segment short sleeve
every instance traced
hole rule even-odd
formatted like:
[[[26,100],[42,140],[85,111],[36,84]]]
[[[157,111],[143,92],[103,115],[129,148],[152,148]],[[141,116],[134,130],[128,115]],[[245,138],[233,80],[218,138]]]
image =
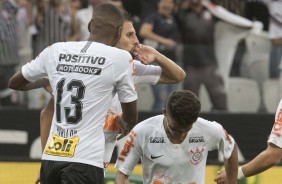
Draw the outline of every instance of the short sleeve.
[[[135,77],[134,66],[133,61],[131,56],[128,52],[123,52],[119,53],[118,60],[114,62],[115,67],[114,70],[114,79],[116,80],[116,84],[115,86],[118,94],[118,98],[120,102],[125,103],[131,102],[137,100],[137,95],[135,87]]]
[[[43,77],[45,77],[47,76],[47,72],[46,65],[48,65],[49,59],[50,46],[49,48],[44,49],[35,59],[30,62],[29,62],[22,67],[22,73],[25,79],[31,82],[33,82]]]
[[[271,143],[281,148],[282,148],[282,100],[280,100],[280,102],[278,106],[276,111],[275,120],[270,136],[268,140],[268,143]]]
[[[214,136],[212,143],[211,141],[211,145],[210,150],[218,149],[218,151],[222,153],[225,159],[228,159],[231,155],[234,148],[235,142],[234,140],[223,127],[219,124],[215,122],[210,122],[214,125],[213,132],[213,138]]]
[[[126,175],[130,175],[132,172],[135,166],[138,162],[140,159],[142,154],[142,150],[141,143],[142,135],[138,125],[130,132],[130,133],[118,157],[115,167],[116,168],[120,171]]]
[[[150,65],[145,65],[143,64],[139,61],[134,60],[135,76],[136,78],[135,83],[138,84],[150,84],[154,85],[159,81],[162,71],[161,67],[160,66]]]

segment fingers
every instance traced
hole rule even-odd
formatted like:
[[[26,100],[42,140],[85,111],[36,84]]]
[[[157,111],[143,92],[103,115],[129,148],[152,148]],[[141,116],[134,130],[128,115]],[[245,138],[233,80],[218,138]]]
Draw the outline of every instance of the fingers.
[[[218,184],[226,184],[227,183],[226,180],[225,171],[223,170],[221,171],[217,171],[218,176],[213,180]]]

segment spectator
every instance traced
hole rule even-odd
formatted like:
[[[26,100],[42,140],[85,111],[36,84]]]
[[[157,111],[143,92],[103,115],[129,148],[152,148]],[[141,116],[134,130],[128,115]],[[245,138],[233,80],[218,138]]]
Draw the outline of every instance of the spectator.
[[[18,8],[17,15],[17,29],[18,47],[18,51],[19,55],[20,63],[17,68],[19,68],[27,62],[31,60],[32,59],[32,55],[31,40],[30,27],[32,23],[32,5],[30,1],[28,0],[18,0],[17,3]]]
[[[282,1],[280,0],[275,1],[273,0],[263,0],[263,1],[267,6],[269,10],[270,21],[269,24],[269,32],[272,43],[272,46],[270,56],[270,69],[269,67],[270,73],[270,78],[278,78],[280,75],[281,66],[282,54],[282,5]]]
[[[72,25],[71,32],[72,30],[71,35],[75,36],[74,37],[73,39],[75,40],[79,40],[79,29],[77,24],[76,15],[81,6],[81,0],[68,0],[68,4],[70,9],[71,19],[71,27]]]
[[[89,36],[88,24],[91,19],[93,11],[93,9],[96,5],[110,1],[108,0],[89,0],[88,7],[80,10],[77,13],[76,17],[77,25],[79,29],[79,40],[81,41],[85,41]]]
[[[133,0],[135,1],[129,0],[122,0],[122,4],[126,12],[127,11],[133,19],[133,25],[136,31],[137,36],[139,41],[141,42],[144,40],[140,37],[139,33],[142,22],[141,15],[143,9],[142,6],[142,0]]]
[[[38,33],[34,35],[34,45],[33,49],[34,53],[35,58],[44,48],[53,44],[53,43],[65,41],[73,41],[78,40],[78,34],[70,34],[73,33],[71,24],[72,22],[70,9],[67,3],[63,0],[51,0],[47,2],[43,1],[37,1],[37,13],[35,17],[35,25]]]
[[[254,20],[259,21],[263,23],[263,29],[264,31],[268,31],[269,23],[269,18],[268,20],[269,14],[269,13],[266,5],[260,0],[247,0],[245,3],[245,7],[244,14],[246,18],[250,20]]]
[[[17,103],[13,97],[13,92],[8,89],[8,81],[15,71],[15,67],[19,64],[19,59],[17,50],[18,48],[18,44],[16,26],[16,17],[17,9],[16,4],[12,3],[12,1],[8,0],[2,0],[0,3],[0,43],[1,47],[0,48],[0,106],[8,106],[17,105]]]
[[[157,11],[151,14],[146,18],[145,18],[144,22],[141,27],[140,32],[140,36],[144,38],[144,44],[152,46],[165,56],[174,61],[176,60],[176,45],[179,37],[178,28],[176,21],[172,15],[174,8],[174,0],[159,0],[157,7]],[[152,110],[159,113],[161,109],[164,105],[164,103],[168,95],[178,87],[172,84],[168,84],[166,85],[152,86],[153,93],[154,97],[154,102]]]
[[[214,48],[214,28],[216,20],[206,8],[201,4],[201,0],[191,0],[188,9],[180,11],[179,18],[181,29],[183,45],[183,59],[184,57],[183,65],[184,69],[188,74],[186,78],[184,79],[183,88],[190,90],[197,95],[199,95],[200,84],[204,84],[206,88],[213,106],[211,110],[219,110],[223,111],[227,110],[227,103],[226,94],[223,82],[223,78],[219,72],[215,55]]]

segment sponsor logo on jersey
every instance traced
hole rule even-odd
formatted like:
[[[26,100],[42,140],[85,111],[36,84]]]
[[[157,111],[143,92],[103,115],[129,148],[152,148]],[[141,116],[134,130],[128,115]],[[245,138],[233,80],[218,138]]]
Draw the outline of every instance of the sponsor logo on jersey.
[[[104,64],[106,60],[106,58],[105,57],[101,57],[85,56],[86,55],[82,56],[69,54],[62,54],[62,52],[59,56],[59,61],[76,63],[89,63],[93,64],[104,65]]]
[[[124,145],[123,149],[122,149],[118,158],[118,160],[123,161],[130,151],[131,148],[134,147],[134,140],[136,136],[137,135],[133,132],[135,131],[131,131],[127,139],[127,140]]]
[[[205,142],[204,137],[202,136],[198,136],[200,137],[189,137],[189,143],[200,143]]]
[[[203,154],[202,153],[204,150],[204,148],[196,147],[196,149],[192,150],[189,151],[189,152],[191,155],[190,163],[194,165],[196,165],[201,162],[202,158],[203,158]]]
[[[272,134],[279,138],[281,137],[281,131],[280,133],[282,126],[282,109],[280,109],[277,115],[277,117],[273,126],[272,130]]]
[[[51,140],[47,145],[45,148],[44,153],[50,155],[64,157],[73,157],[75,152],[75,149],[79,141],[79,139],[78,137],[66,138],[59,137],[58,135],[54,134],[53,133]]]
[[[101,68],[85,66],[75,65],[58,64],[57,67],[57,71],[61,72],[76,73],[86,74],[93,75],[100,75],[102,70]]]
[[[164,138],[165,137],[150,137],[149,142],[152,143],[165,143]]]

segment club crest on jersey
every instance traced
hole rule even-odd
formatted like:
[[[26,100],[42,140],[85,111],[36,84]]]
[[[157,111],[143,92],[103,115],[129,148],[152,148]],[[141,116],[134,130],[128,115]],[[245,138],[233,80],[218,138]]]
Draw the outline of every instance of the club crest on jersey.
[[[149,142],[152,143],[165,143],[164,138],[165,137],[150,137]]]
[[[190,161],[191,164],[196,165],[201,162],[202,158],[203,158],[203,154],[202,154],[204,150],[203,146],[202,148],[196,147],[196,148],[195,150],[191,150],[188,152],[192,155]]]

